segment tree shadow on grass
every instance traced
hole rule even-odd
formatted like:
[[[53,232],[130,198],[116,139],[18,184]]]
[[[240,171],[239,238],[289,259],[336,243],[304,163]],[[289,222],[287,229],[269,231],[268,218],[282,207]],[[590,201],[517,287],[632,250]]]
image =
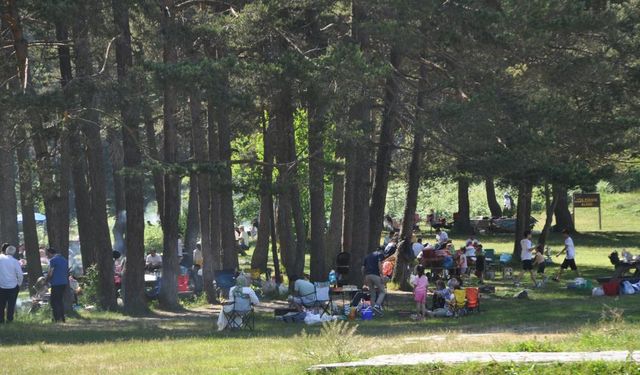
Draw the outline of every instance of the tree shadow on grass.
[[[603,310],[610,308],[622,309],[626,320],[633,323],[640,323],[640,295],[613,297],[591,297],[591,290],[568,290],[564,284],[575,275],[569,274],[562,283],[548,282],[544,289],[529,289],[530,299],[514,299],[513,295],[524,288],[516,288],[511,281],[498,280],[489,282],[497,287],[497,293],[481,297],[481,311],[458,318],[434,318],[419,322],[411,321],[407,315],[416,309],[410,294],[395,298],[383,317],[368,321],[357,321],[359,335],[375,337],[403,335],[412,336],[419,335],[481,333],[574,333],[595,325],[601,318]],[[17,321],[10,325],[0,326],[0,345],[21,345],[37,343],[66,344],[78,344],[112,342],[135,340],[173,340],[204,339],[217,340],[262,338],[283,339],[300,334],[304,328],[309,333],[319,332],[320,326],[277,322],[271,313],[261,312],[256,315],[255,331],[216,332],[216,315],[211,311],[196,311],[186,310],[182,313],[158,312],[141,317],[101,316],[97,314],[81,314],[81,319],[71,319],[69,323],[62,325]],[[612,267],[590,267],[583,269],[583,275],[589,279],[612,274]]]

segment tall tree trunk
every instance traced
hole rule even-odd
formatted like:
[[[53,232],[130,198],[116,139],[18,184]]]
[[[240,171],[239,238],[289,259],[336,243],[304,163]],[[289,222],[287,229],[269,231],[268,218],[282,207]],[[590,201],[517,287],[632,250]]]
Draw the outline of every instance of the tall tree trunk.
[[[220,89],[218,101],[216,107],[215,117],[218,129],[218,141],[220,160],[222,163],[221,173],[220,198],[220,234],[222,249],[223,264],[226,269],[238,269],[238,251],[235,239],[235,226],[233,199],[233,189],[231,169],[231,128],[230,130],[228,107],[230,102],[229,93],[229,82],[228,77],[225,77],[220,84]]]
[[[42,269],[40,264],[39,247],[36,223],[34,213],[35,196],[33,191],[31,158],[29,154],[27,133],[24,126],[18,126],[17,131],[21,141],[17,150],[19,173],[21,210],[23,217],[23,229],[28,267],[30,294],[34,292],[33,286],[42,273]],[[23,94],[27,91],[28,78],[27,73],[28,44],[24,36],[16,0],[9,0],[4,3],[1,14],[3,27],[8,26],[12,36],[16,62],[16,69],[20,84],[19,92]]]
[[[272,201],[273,157],[273,153],[272,140],[270,134],[272,129],[268,126],[265,112],[263,110],[262,115],[263,151],[263,163],[261,180],[260,185],[260,208],[258,224],[258,236],[251,262],[251,267],[254,269],[266,270],[268,262],[269,243],[271,224]]]
[[[64,129],[60,130],[54,137],[55,142],[59,144],[59,155],[55,150],[49,150],[48,144],[50,140],[46,134],[41,122],[37,120],[34,124],[34,131],[32,135],[38,163],[38,171],[41,184],[41,188],[47,219],[47,233],[50,246],[58,250],[67,259],[69,255],[69,196],[70,166],[68,140],[68,131]],[[58,47],[58,53],[61,76],[61,82],[63,89],[72,78],[70,55],[70,47],[62,45]],[[59,41],[68,39],[68,33],[66,29],[61,23],[56,23],[56,37]]]
[[[111,174],[113,182],[113,186],[114,196],[113,205],[115,213],[115,221],[112,230],[114,240],[113,249],[119,252],[124,256],[126,255],[126,244],[124,234],[126,231],[126,216],[125,195],[124,176],[123,172],[124,164],[124,153],[122,139],[121,140],[122,133],[117,131],[117,129],[111,127],[107,129],[107,139],[109,155],[109,159],[111,164]]]
[[[163,83],[163,94],[164,98],[163,113],[163,146],[164,161],[168,167],[164,172],[164,203],[161,217],[163,232],[163,260],[162,287],[159,294],[159,302],[162,307],[168,309],[175,309],[179,307],[177,292],[177,278],[179,271],[177,252],[179,235],[180,195],[180,178],[174,170],[178,155],[178,137],[176,120],[177,110],[177,90],[174,83],[169,80]],[[166,11],[161,17],[160,24],[163,41],[163,63],[169,66],[177,64],[177,50],[174,39],[175,27],[175,12],[173,0],[163,0],[163,7]]]
[[[210,192],[210,232],[212,251],[212,263],[216,268],[213,270],[223,269],[222,255],[221,236],[220,197],[219,188],[220,178],[216,168],[216,173],[211,175],[209,180]],[[208,116],[208,130],[209,158],[211,166],[220,164],[220,156],[217,127],[215,119],[215,100],[213,94],[209,93],[207,106]]]
[[[369,227],[370,207],[369,207],[371,183],[369,162],[370,158],[370,136],[373,131],[373,125],[371,113],[373,104],[370,96],[368,87],[362,86],[361,91],[362,99],[352,107],[350,115],[357,128],[359,136],[354,147],[353,168],[353,205],[352,218],[353,222],[351,236],[351,259],[349,281],[356,284],[362,283],[363,277],[361,268],[363,260],[366,254],[374,248],[370,244]],[[368,32],[365,27],[368,21],[367,3],[363,1],[352,1],[352,8],[353,17],[352,28],[353,40],[366,55],[370,47]],[[345,181],[345,191],[350,183],[348,177]]]
[[[91,266],[96,264],[96,246],[94,233],[92,233],[93,227],[91,211],[91,204],[89,194],[89,189],[86,177],[86,160],[81,138],[77,124],[74,124],[70,131],[70,150],[72,158],[72,172],[75,202],[76,213],[79,237],[80,239],[83,269],[86,270]]]
[[[146,107],[144,113],[144,124],[147,147],[149,156],[152,160],[153,167],[152,168],[152,177],[157,207],[157,213],[161,223],[164,210],[164,180],[162,167],[158,165],[161,159],[158,148],[155,127],[155,121],[150,107],[145,103]]]
[[[0,195],[2,198],[0,201],[0,242],[13,244],[17,246],[19,243],[17,219],[17,206],[15,165],[16,161],[14,150],[12,149],[10,132],[6,124],[0,124],[0,137],[2,138],[0,146]]]
[[[292,179],[296,177],[291,175],[291,171],[288,165],[291,154],[289,151],[290,143],[290,137],[289,133],[292,129],[293,115],[293,109],[291,103],[291,94],[290,89],[287,85],[283,84],[276,95],[275,99],[272,119],[274,126],[273,140],[274,152],[278,166],[277,188],[278,196],[276,215],[276,224],[281,256],[283,265],[289,278],[295,275],[299,275],[296,270],[297,260],[297,253],[292,231],[292,190],[290,186]]]
[[[385,91],[383,119],[381,126],[379,144],[376,157],[376,166],[369,219],[369,247],[379,247],[381,234],[389,180],[389,176],[391,165],[391,155],[394,148],[394,134],[397,127],[399,118],[400,94],[399,78],[397,75],[401,62],[401,53],[396,47],[392,47],[390,55],[390,62],[392,67],[392,71],[387,78],[385,85]]]
[[[199,223],[198,188],[197,177],[195,173],[192,173],[190,177],[190,187],[187,214],[187,223],[185,231],[184,242],[183,257],[192,258],[188,253],[194,249],[200,233]]]
[[[279,287],[283,281],[281,274],[280,265],[280,261],[278,256],[277,247],[276,222],[274,205],[273,198],[273,193],[268,198],[268,202],[270,209],[270,219],[271,243],[272,257],[274,266],[275,284]]]
[[[190,91],[189,100],[189,106],[191,118],[192,130],[191,129],[194,158],[197,164],[197,172],[191,176],[196,179],[197,187],[197,192],[198,214],[201,236],[201,245],[203,257],[203,266],[202,273],[204,289],[208,302],[213,303],[216,299],[215,290],[213,286],[214,274],[214,269],[218,269],[219,265],[215,264],[211,238],[210,211],[210,175],[202,170],[209,160],[208,145],[205,125],[202,116],[202,106],[199,88],[195,88]]]
[[[341,242],[343,251],[352,251],[352,238],[354,222],[354,203],[356,187],[356,178],[357,172],[356,163],[357,153],[354,145],[349,144],[345,153],[345,170],[343,186],[344,185],[343,207],[342,218],[342,235]]]
[[[543,229],[538,238],[538,244],[544,246],[546,243],[553,219],[553,214],[557,205],[558,199],[558,191],[554,189],[552,193],[550,191],[549,185],[545,184],[546,215],[545,219],[545,223]]]
[[[556,224],[553,229],[556,232],[560,232],[565,229],[569,230],[571,232],[575,232],[575,226],[573,218],[569,209],[569,202],[568,195],[566,187],[558,184],[553,184],[554,195],[556,190],[558,191],[558,201],[554,211]]]
[[[494,180],[492,176],[487,176],[485,179],[485,183],[486,193],[489,209],[492,217],[502,217],[502,210],[500,205],[497,200],[495,190],[495,185]]]
[[[308,128],[309,164],[310,233],[310,271],[312,280],[322,280],[326,278],[328,273],[327,262],[327,254],[325,250],[325,230],[326,226],[325,205],[324,160],[324,132],[327,120],[325,115],[329,109],[324,88],[319,81],[310,80],[307,94],[308,108]],[[320,17],[317,8],[311,7],[306,10],[306,18],[309,24],[309,40],[320,50],[324,50],[328,44],[325,35],[321,30]]]
[[[304,272],[305,264],[305,256],[307,240],[307,230],[300,191],[298,184],[297,162],[295,134],[294,126],[292,118],[286,123],[289,128],[287,132],[288,141],[288,159],[292,166],[289,169],[288,185],[290,189],[290,200],[296,238],[295,247],[295,270],[296,274],[300,275]],[[320,281],[325,279],[323,278],[313,281]]]
[[[32,178],[32,167],[28,147],[26,142],[27,138],[25,129],[22,126],[18,128],[19,136],[22,140],[19,145],[17,151],[19,170],[20,200],[23,220],[22,225],[27,263],[27,269],[29,280],[29,290],[31,296],[35,293],[34,286],[38,279],[43,273],[40,261],[37,225],[35,220],[33,183]]]
[[[520,260],[520,242],[524,237],[524,231],[529,229],[532,192],[532,185],[526,181],[519,184],[517,208],[515,240],[513,254],[514,259]]]
[[[327,270],[335,267],[335,260],[338,253],[341,252],[341,239],[343,220],[344,184],[345,178],[343,173],[337,171],[333,173],[332,194],[331,208],[329,226],[326,236],[325,243],[325,266]]]
[[[309,152],[310,156],[309,161],[309,185],[310,207],[310,268],[312,280],[322,280],[329,273],[326,267],[325,238],[325,232],[326,222],[325,211],[324,164],[324,140],[325,118],[326,106],[321,102],[320,93],[315,92],[309,100],[308,136]],[[320,91],[317,89],[310,89],[316,91]]]
[[[463,234],[471,233],[472,229],[470,223],[470,213],[469,190],[469,179],[462,177],[458,179],[458,216],[455,222],[455,227],[457,231]]]
[[[87,108],[85,115],[86,121],[81,122],[81,129],[86,138],[86,157],[88,169],[88,182],[90,189],[90,210],[92,217],[95,253],[98,268],[99,280],[99,304],[102,309],[109,310],[115,310],[117,306],[113,273],[113,262],[111,241],[108,223],[106,183],[106,170],[104,156],[104,150],[100,133],[99,114],[96,110],[97,100],[93,84],[90,84],[80,100],[83,108]],[[88,20],[90,16],[90,9],[83,3],[79,8],[81,13],[74,22],[74,45],[76,60],[76,73],[79,78],[89,79],[94,73],[91,59],[88,29]]]
[[[397,283],[402,290],[411,290],[411,286],[409,282],[411,259],[406,255],[411,252],[413,229],[415,224],[415,219],[422,168],[425,127],[425,109],[427,97],[426,87],[427,71],[427,67],[421,64],[420,71],[420,81],[416,105],[416,123],[414,126],[414,137],[411,160],[407,184],[406,196],[402,227],[400,235],[403,241],[403,245],[398,254],[393,275],[393,281]]]
[[[115,28],[118,33],[118,37],[115,44],[118,79],[119,84],[125,89],[119,103],[122,118],[123,160],[124,166],[130,171],[125,176],[126,237],[127,261],[124,276],[124,311],[129,314],[140,314],[147,311],[146,299],[144,292],[144,212],[143,177],[141,166],[140,136],[138,127],[139,123],[139,115],[133,102],[133,93],[136,86],[131,73],[132,61],[131,36],[129,22],[129,12],[127,3],[117,0],[112,0],[112,5]]]

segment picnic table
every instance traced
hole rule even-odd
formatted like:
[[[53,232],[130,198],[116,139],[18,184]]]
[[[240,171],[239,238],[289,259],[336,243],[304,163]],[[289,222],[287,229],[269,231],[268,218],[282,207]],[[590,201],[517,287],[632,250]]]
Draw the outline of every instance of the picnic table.
[[[634,281],[640,278],[640,261],[635,261],[631,262],[621,262],[616,265],[614,272],[612,276],[602,277],[598,277],[597,281],[601,284],[608,282],[614,279],[619,279],[623,281]],[[636,271],[631,274],[634,269]]]
[[[334,287],[336,288],[330,288],[330,298],[333,300],[332,296],[339,296],[342,302],[342,306],[346,305],[345,300],[345,296],[348,296],[348,300],[351,301],[354,295],[362,292],[362,289],[356,287],[352,288],[338,287]]]
[[[633,277],[640,277],[640,261],[634,261],[632,262],[621,262],[616,265],[613,277],[618,278],[624,277],[626,273],[631,273],[632,270],[635,270]]]

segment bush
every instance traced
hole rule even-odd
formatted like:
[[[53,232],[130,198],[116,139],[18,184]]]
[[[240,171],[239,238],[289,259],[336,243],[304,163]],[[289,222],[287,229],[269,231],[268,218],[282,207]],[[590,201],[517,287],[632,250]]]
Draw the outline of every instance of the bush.
[[[365,347],[364,338],[356,334],[358,326],[350,324],[346,321],[323,322],[321,332],[317,335],[310,335],[304,329],[301,334],[304,344],[303,353],[317,361],[347,361],[355,359],[360,353],[361,348]]]
[[[96,265],[93,265],[85,271],[85,274],[81,284],[82,292],[79,297],[79,302],[84,305],[98,305],[98,282],[99,276],[98,271]]]
[[[145,236],[144,241],[145,245],[145,249],[150,249],[154,248],[161,254],[163,247],[163,233],[162,229],[160,225],[148,226],[148,224],[145,228]]]

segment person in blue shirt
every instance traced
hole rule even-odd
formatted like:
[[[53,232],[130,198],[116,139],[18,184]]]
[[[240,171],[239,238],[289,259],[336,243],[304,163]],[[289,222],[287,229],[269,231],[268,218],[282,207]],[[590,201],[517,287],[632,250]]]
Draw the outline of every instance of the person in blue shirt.
[[[64,303],[64,294],[68,284],[68,261],[54,249],[48,247],[47,251],[47,255],[50,259],[49,264],[49,269],[46,280],[51,285],[51,296],[50,301],[54,322],[65,322]]]

